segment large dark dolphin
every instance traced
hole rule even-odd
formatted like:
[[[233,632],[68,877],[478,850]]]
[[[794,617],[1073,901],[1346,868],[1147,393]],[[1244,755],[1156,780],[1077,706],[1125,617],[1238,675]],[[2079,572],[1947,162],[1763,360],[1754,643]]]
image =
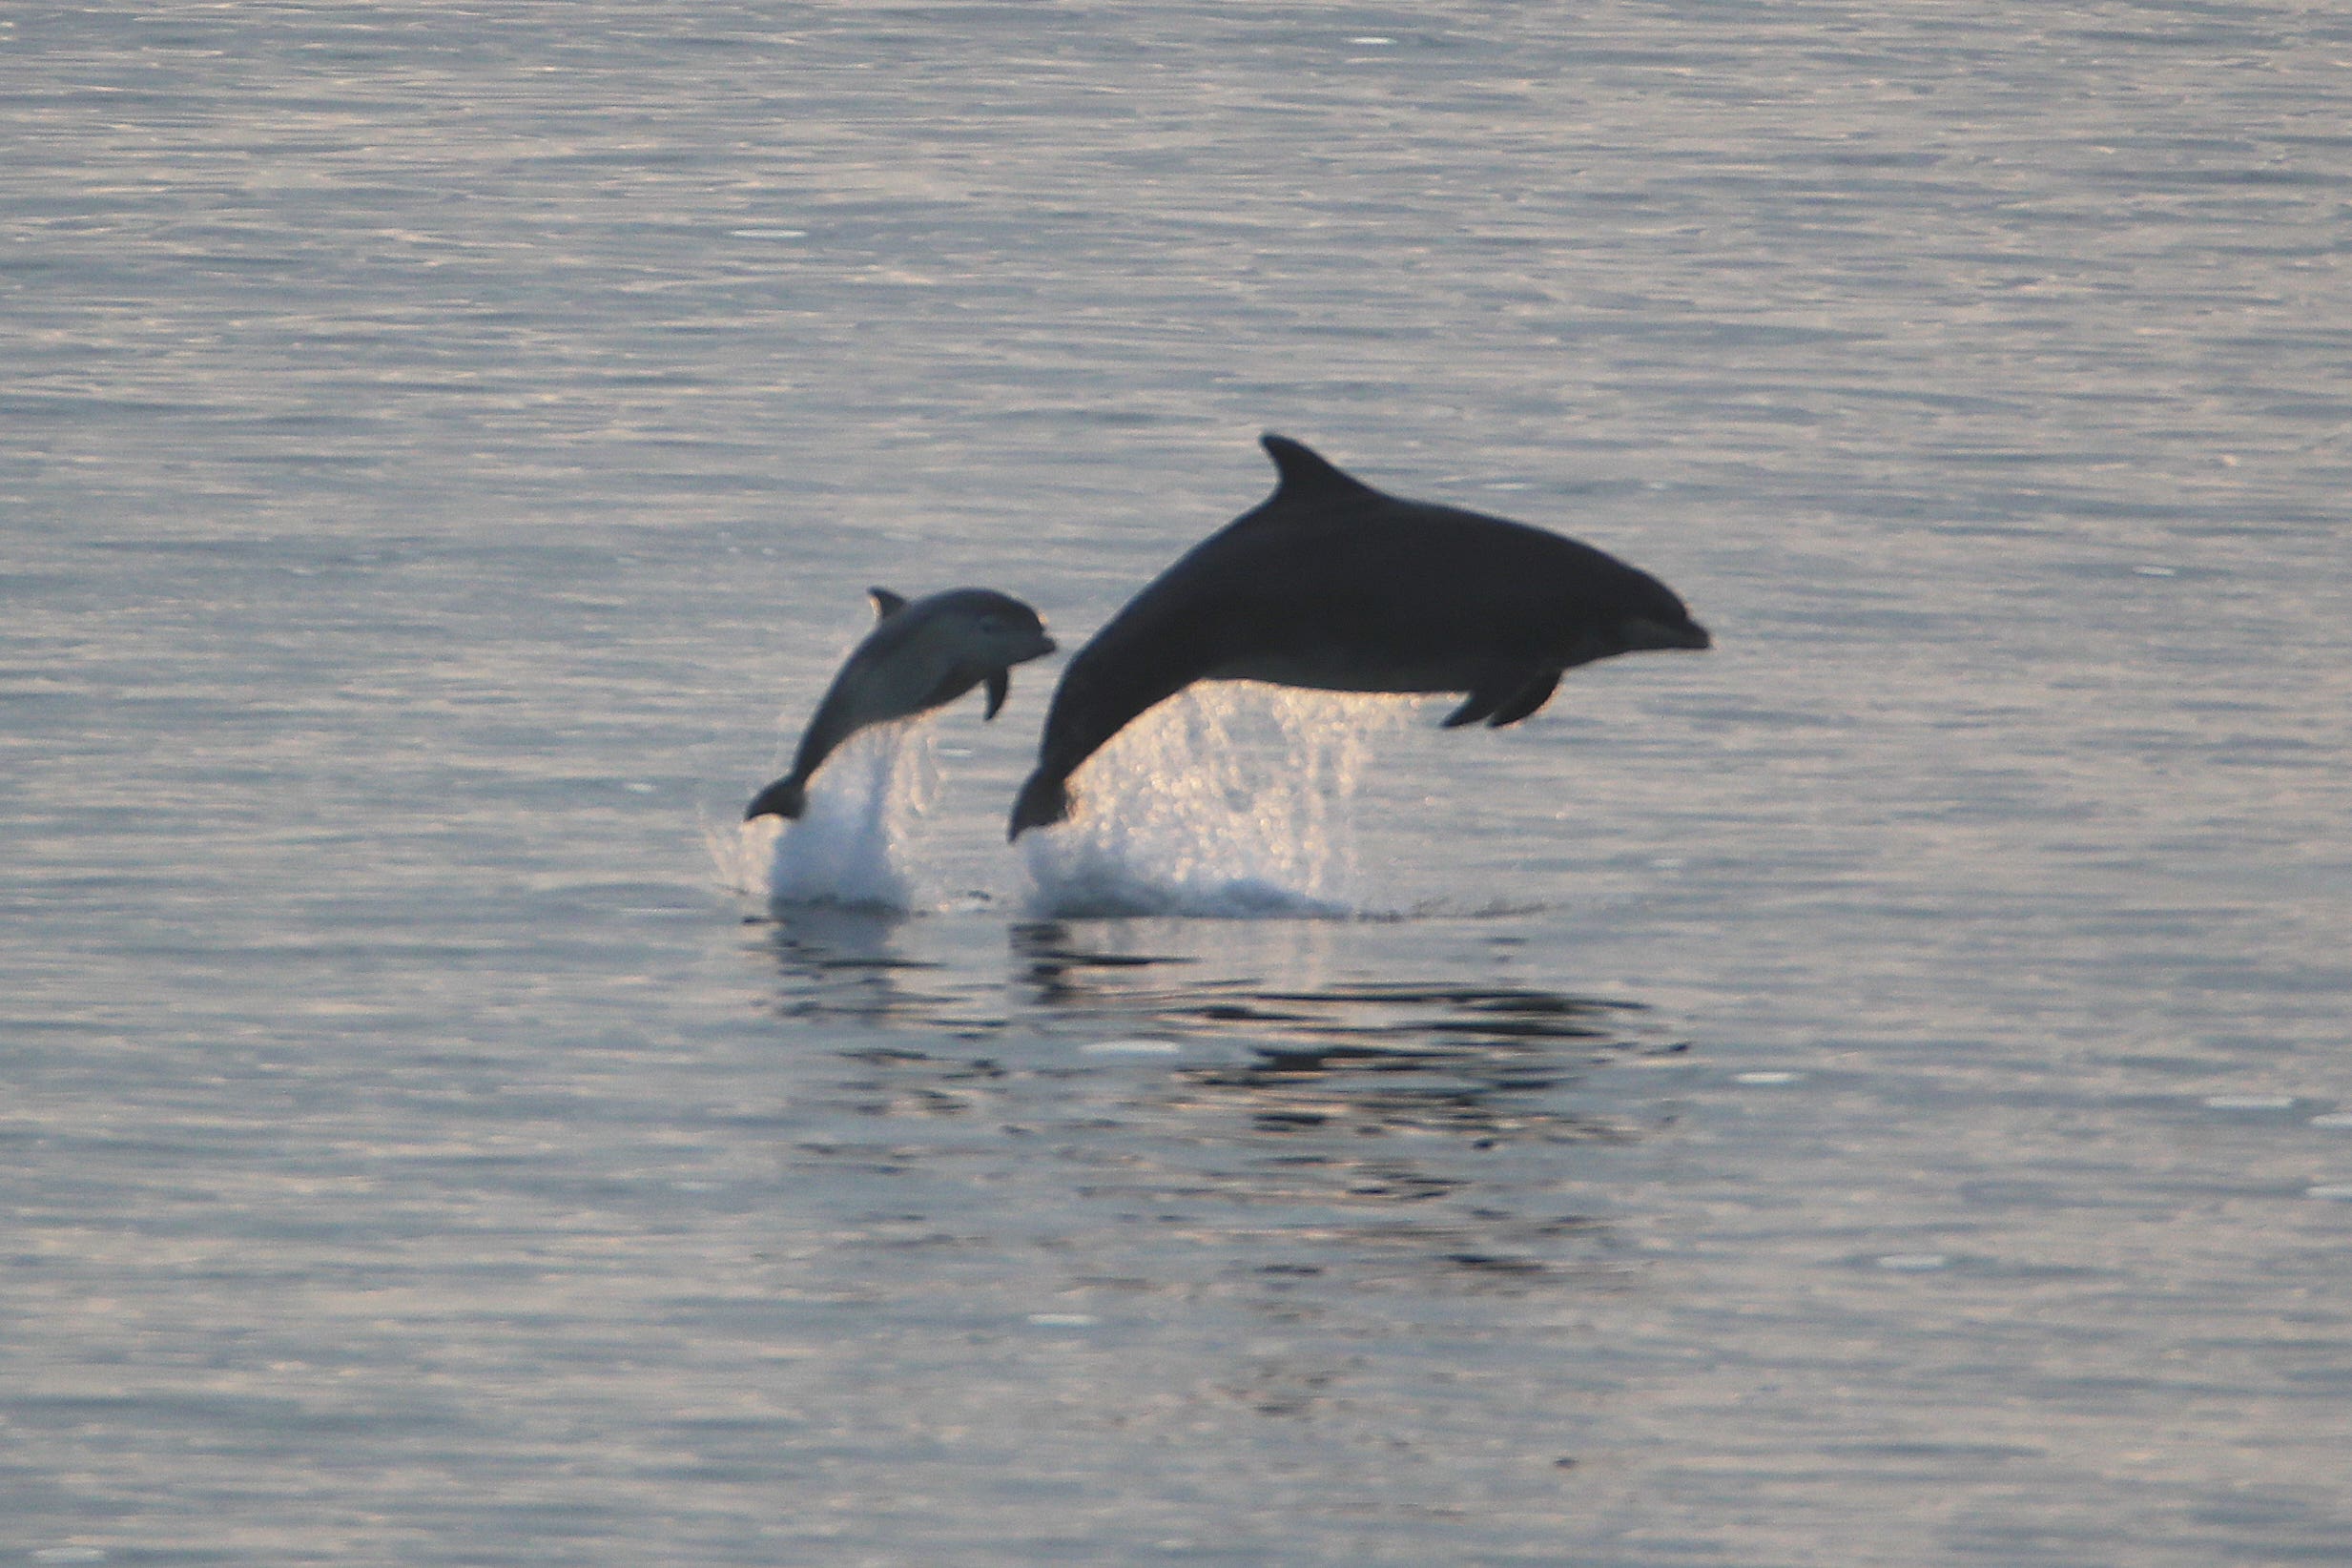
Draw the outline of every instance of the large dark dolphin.
[[[951,702],[984,682],[987,691],[986,718],[994,717],[1009,693],[1009,667],[1056,650],[1038,614],[1030,606],[995,590],[961,588],[910,602],[885,588],[869,588],[878,622],[839,669],[800,742],[791,773],[765,787],[747,806],[746,820],[768,815],[797,818],[805,809],[807,783],[829,754],[854,732],[871,725],[907,717]]]
[[[1548,531],[1482,514],[1390,496],[1354,480],[1299,443],[1270,433],[1261,438],[1280,475],[1273,496],[1192,549],[1133,598],[1067,665],[1052,700],[1037,763],[1011,813],[1010,837],[1068,815],[1067,777],[1131,720],[1196,681],[1239,679],[1346,692],[1468,693],[1443,725],[1510,725],[1541,708],[1567,669],[1631,650],[1709,648],[1710,636],[1661,581],[1595,548]]]

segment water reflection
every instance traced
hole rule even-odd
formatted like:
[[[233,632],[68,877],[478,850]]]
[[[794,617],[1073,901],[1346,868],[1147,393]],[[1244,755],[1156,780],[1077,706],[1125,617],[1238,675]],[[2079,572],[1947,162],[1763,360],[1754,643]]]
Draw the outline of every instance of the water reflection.
[[[877,1028],[902,1027],[975,1039],[1004,1027],[1001,1010],[989,1008],[990,993],[1001,991],[957,970],[945,960],[910,957],[900,938],[909,917],[890,911],[851,906],[803,905],[777,915],[769,925],[768,939],[785,982],[772,1009],[778,1017],[809,1021],[859,1022]]]
[[[827,1045],[798,1101],[826,1124],[796,1144],[794,1160],[812,1175],[948,1173],[980,1187],[1046,1183],[1042,1206],[1075,1206],[1068,1223],[1100,1231],[1125,1289],[1206,1289],[1199,1264],[1216,1259],[1215,1278],[1292,1313],[1328,1288],[1521,1289],[1617,1270],[1619,1247],[1606,1223],[1577,1199],[1586,1174],[1572,1150],[1636,1143],[1657,1121],[1637,1097],[1595,1091],[1609,1062],[1683,1050],[1638,1002],[1578,996],[1506,980],[1361,978],[1416,946],[1389,926],[1372,937],[1329,922],[1046,921],[1016,924],[912,920],[844,910],[781,910],[767,938],[779,973],[775,1016],[819,1028]]]
[[[1681,1049],[1657,1040],[1640,1001],[1578,996],[1521,983],[1322,978],[1340,964],[1330,921],[1208,922],[1174,920],[1034,921],[1005,927],[1001,958],[985,939],[943,932],[937,923],[864,909],[812,905],[778,911],[767,932],[782,982],[773,1009],[779,1017],[948,1033],[962,1037],[1017,1029],[1053,1039],[1104,1034],[1244,1045],[1268,1075],[1339,1069],[1406,1070],[1477,1058],[1550,1076],[1568,1063],[1600,1062],[1624,1052]],[[1527,1052],[1537,1046],[1555,1047],[1541,1063]]]

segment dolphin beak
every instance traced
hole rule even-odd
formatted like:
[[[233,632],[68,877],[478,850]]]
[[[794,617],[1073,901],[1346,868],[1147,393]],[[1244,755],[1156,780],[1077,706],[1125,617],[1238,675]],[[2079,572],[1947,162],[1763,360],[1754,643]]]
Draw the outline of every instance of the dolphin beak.
[[[1637,616],[1625,622],[1622,629],[1629,650],[1702,650],[1712,647],[1710,632],[1696,621],[1685,618],[1679,624],[1666,623],[1644,616]]]

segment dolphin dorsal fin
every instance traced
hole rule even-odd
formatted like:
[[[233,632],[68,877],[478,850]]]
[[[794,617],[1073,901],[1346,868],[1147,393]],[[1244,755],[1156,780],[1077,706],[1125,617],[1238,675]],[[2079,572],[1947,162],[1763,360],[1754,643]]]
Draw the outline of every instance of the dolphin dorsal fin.
[[[1343,471],[1299,442],[1269,432],[1261,436],[1261,444],[1276,465],[1279,477],[1276,498],[1304,499],[1317,496],[1366,492],[1371,488]]]
[[[904,597],[886,588],[878,587],[869,587],[868,593],[874,605],[877,620],[885,619],[904,609],[908,602]]]

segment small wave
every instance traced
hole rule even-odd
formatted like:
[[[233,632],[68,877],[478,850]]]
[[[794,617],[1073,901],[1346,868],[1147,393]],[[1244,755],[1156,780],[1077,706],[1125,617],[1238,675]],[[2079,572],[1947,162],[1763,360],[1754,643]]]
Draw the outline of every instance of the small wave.
[[[1466,901],[1443,897],[1433,897],[1418,900],[1389,918],[1403,919],[1519,919],[1547,913],[1561,906],[1556,899],[1516,899],[1501,897]]]

